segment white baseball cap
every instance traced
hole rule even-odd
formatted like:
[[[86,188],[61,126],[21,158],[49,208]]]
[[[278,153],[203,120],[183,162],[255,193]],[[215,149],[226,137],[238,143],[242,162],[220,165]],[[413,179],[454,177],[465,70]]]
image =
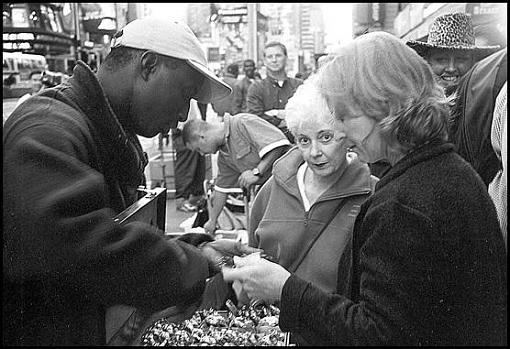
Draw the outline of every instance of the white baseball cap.
[[[228,96],[232,91],[230,87],[216,76],[207,66],[207,59],[199,41],[188,26],[182,23],[151,17],[145,17],[145,18],[133,20],[115,34],[111,43],[111,48],[122,46],[146,50],[150,50],[160,54],[184,60],[200,73],[205,76],[204,82],[197,95],[192,97],[199,102],[206,103]]]

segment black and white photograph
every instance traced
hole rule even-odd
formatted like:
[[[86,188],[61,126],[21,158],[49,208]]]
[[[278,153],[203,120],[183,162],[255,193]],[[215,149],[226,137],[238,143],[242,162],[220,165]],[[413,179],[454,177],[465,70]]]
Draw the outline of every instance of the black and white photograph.
[[[2,346],[382,346],[507,346],[507,3],[62,3],[3,3],[3,230]]]

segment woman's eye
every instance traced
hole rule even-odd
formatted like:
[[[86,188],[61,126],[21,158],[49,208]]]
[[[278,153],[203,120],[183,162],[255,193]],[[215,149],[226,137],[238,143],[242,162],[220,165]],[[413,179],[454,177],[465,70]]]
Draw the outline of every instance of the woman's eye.
[[[323,142],[327,142],[331,141],[334,137],[333,137],[334,135],[330,133],[326,133],[321,136],[321,141]]]
[[[298,137],[298,139],[297,140],[300,145],[305,145],[309,144],[309,139],[306,137]]]

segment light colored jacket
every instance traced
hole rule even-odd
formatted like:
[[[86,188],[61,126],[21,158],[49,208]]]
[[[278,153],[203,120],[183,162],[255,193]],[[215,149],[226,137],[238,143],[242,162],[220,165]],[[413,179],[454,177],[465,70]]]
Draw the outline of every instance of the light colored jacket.
[[[356,159],[351,162],[346,170],[330,189],[323,193],[306,213],[299,190],[296,176],[298,168],[304,161],[300,150],[295,147],[274,163],[273,175],[261,189],[255,198],[250,218],[249,237],[249,244],[263,249],[268,254],[274,257],[279,255],[278,263],[305,280],[312,282],[326,291],[332,292],[336,289],[339,260],[351,238],[355,219],[359,211],[360,206],[373,192],[377,179],[371,175],[368,166]],[[327,224],[339,205],[343,205],[326,229],[318,236],[322,228]]]

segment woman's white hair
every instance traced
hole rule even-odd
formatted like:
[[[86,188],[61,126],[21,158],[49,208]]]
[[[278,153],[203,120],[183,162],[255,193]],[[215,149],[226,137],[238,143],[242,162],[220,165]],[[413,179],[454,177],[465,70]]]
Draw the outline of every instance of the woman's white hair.
[[[427,62],[412,49],[407,46],[397,37],[385,32],[372,32],[359,37],[335,52],[335,56],[318,71],[316,81],[318,88],[325,97],[337,118],[351,118],[365,115],[378,121],[382,136],[391,145],[407,151],[435,139],[447,140],[448,100],[445,96],[443,90],[435,81],[433,72]]]
[[[328,106],[328,104],[325,98],[317,88],[315,75],[311,75],[303,84],[298,87],[294,95],[289,99],[285,109],[285,119],[288,129],[296,136],[305,122],[309,122],[313,118],[313,122],[325,122],[332,125],[335,123],[335,119],[334,115]]]

